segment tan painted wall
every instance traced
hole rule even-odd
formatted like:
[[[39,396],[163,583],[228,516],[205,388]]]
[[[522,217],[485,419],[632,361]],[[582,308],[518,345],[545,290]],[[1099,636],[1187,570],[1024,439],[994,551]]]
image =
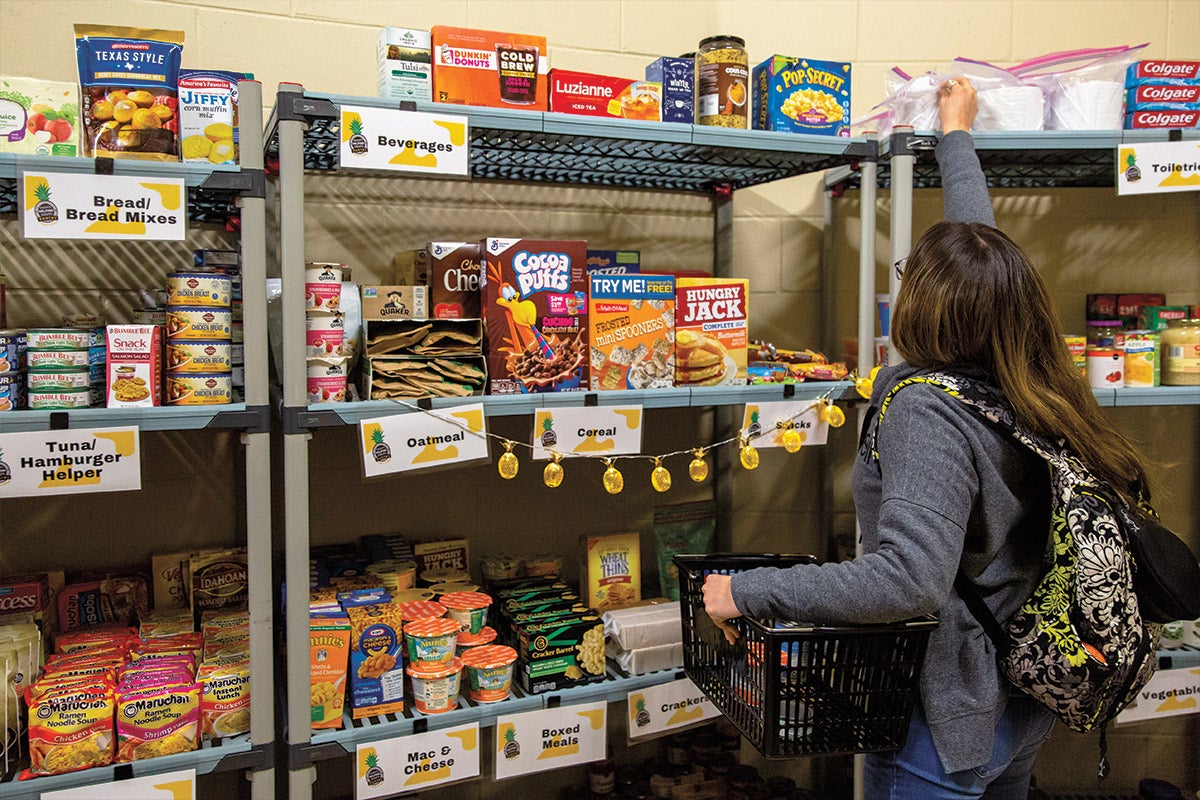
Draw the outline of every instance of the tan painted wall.
[[[854,113],[861,113],[883,97],[882,76],[894,64],[912,71],[938,67],[959,54],[1009,65],[1047,51],[1150,41],[1147,57],[1200,58],[1200,0],[646,0],[405,0],[113,0],[0,0],[0,74],[75,80],[72,23],[98,22],[185,30],[184,66],[251,70],[262,82],[269,107],[276,83],[287,80],[332,93],[372,95],[375,87],[375,34],[381,25],[424,27],[439,23],[535,32],[548,36],[554,66],[634,76],[656,56],[691,51],[706,34],[733,33],[747,38],[752,64],[774,53],[854,61]],[[346,260],[359,276],[378,276],[394,251],[435,239],[497,235],[585,238],[598,247],[638,247],[646,263],[666,267],[708,267],[712,223],[705,198],[607,190],[573,190],[550,187],[316,179],[309,182],[306,249],[312,260]],[[480,553],[513,546],[568,549],[579,532],[636,528],[647,534],[644,556],[651,561],[650,508],[661,499],[648,490],[646,465],[625,468],[628,490],[616,500],[599,491],[599,470],[572,466],[561,494],[549,495],[526,459],[517,482],[504,485],[487,467],[362,486],[340,431],[317,436],[313,463],[335,467],[328,476],[314,471],[314,542],[338,541],[364,533],[398,530],[418,536],[467,532]],[[1082,326],[1082,295],[1090,291],[1168,291],[1171,301],[1200,303],[1200,195],[1116,201],[1108,191],[996,192],[998,221],[1047,272],[1067,326]],[[734,272],[751,278],[751,335],[785,346],[818,346],[824,320],[833,314],[835,341],[852,334],[858,234],[856,195],[836,202],[834,308],[822,308],[819,275],[824,216],[818,177],[814,175],[742,192],[735,199]],[[849,425],[824,453],[766,454],[758,472],[736,474],[733,548],[760,551],[826,551],[818,530],[826,518],[845,546],[854,532],[848,468],[855,447]],[[104,311],[117,319],[134,305],[137,289],[186,256],[186,248],[94,249],[79,246],[37,251],[21,241],[12,221],[0,222],[0,264],[10,276],[14,323],[48,322],[61,311]],[[1165,519],[1196,545],[1200,540],[1194,497],[1200,495],[1200,415],[1193,409],[1123,409],[1113,415],[1153,455]],[[1110,739],[1114,769],[1105,789],[1128,788],[1148,774],[1200,787],[1197,723],[1185,720],[1117,728]],[[1059,734],[1043,752],[1037,775],[1047,788],[1094,790],[1095,738]],[[710,414],[655,412],[647,448],[662,453],[710,440]],[[214,535],[197,522],[203,514],[181,514],[182,539],[222,541],[236,532],[238,515],[221,512]],[[22,509],[41,525],[68,526],[76,508]],[[921,193],[915,215],[917,232],[940,217],[940,197]],[[0,568],[16,562],[13,525],[0,520]],[[196,445],[184,437],[164,447],[163,464],[178,465]],[[683,483],[684,462],[677,463],[670,503],[705,494]],[[876,237],[883,280],[889,206],[884,195]],[[213,501],[219,506],[241,503],[237,487],[217,480]],[[76,555],[54,547],[29,556],[39,566]],[[91,278],[81,280],[80,261],[114,264]],[[477,792],[489,798],[523,786],[483,783]],[[128,551],[141,553],[153,531],[143,527]],[[833,507],[822,510],[821,475],[828,476]],[[123,519],[115,508],[100,502],[93,517]],[[223,233],[203,228],[195,241],[220,243]],[[502,430],[521,437],[525,421],[504,420]],[[221,461],[230,446],[222,439],[207,458]],[[340,765],[322,768],[339,792]],[[126,522],[112,522],[113,541]]]

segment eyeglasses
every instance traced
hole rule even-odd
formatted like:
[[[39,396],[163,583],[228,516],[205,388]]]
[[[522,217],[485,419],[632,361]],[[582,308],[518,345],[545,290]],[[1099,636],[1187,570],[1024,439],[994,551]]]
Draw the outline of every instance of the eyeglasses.
[[[908,258],[904,257],[895,262],[893,266],[894,266],[895,273],[897,280],[902,280],[905,271]]]

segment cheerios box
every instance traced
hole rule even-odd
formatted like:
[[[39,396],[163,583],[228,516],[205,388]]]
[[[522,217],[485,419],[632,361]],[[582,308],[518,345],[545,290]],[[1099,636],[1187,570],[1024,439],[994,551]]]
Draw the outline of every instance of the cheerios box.
[[[484,241],[484,264],[481,279],[482,314],[486,322],[488,350],[488,392],[492,394],[516,394],[588,390],[587,246],[585,241],[540,240],[489,238]]]
[[[757,130],[777,131],[849,137],[851,125],[851,64],[847,62],[820,61],[776,55],[765,60],[752,71],[753,86],[752,127]]]
[[[589,295],[588,316],[590,351],[590,388],[595,390],[666,388],[674,385],[675,279],[673,275],[639,274],[625,275],[592,273],[589,277]]]
[[[107,407],[156,406],[162,405],[163,347],[163,327],[154,325],[108,325],[106,331]]]

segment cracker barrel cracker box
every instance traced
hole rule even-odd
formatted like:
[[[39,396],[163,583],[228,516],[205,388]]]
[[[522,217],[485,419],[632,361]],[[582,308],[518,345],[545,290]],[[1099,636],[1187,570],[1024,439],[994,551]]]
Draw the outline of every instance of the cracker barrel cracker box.
[[[849,137],[851,124],[851,65],[847,62],[831,62],[802,59],[776,55],[759,64],[753,71],[754,88],[752,125],[753,129]]]
[[[488,238],[484,244],[483,313],[487,323],[489,394],[506,394],[587,390],[588,381],[588,334],[587,323],[586,242]]]
[[[590,350],[590,388],[594,390],[664,388],[672,386],[674,379],[675,278],[671,275],[634,274],[630,275],[590,274],[588,313]]]
[[[548,94],[548,52],[545,37],[435,25],[431,30],[433,54],[433,98],[436,102],[529,110],[546,110]]]
[[[748,281],[743,279],[705,278],[676,278],[675,385],[744,385],[747,381],[747,353]]]

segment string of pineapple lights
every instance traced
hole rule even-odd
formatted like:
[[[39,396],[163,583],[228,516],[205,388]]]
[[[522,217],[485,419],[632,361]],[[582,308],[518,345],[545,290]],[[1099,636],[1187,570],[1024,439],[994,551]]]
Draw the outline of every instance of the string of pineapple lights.
[[[617,467],[618,460],[647,460],[652,462],[651,485],[659,493],[671,489],[672,477],[664,462],[671,458],[690,454],[692,458],[688,466],[688,476],[693,482],[701,483],[707,479],[710,470],[705,455],[722,447],[737,444],[739,448],[739,462],[745,470],[757,469],[760,456],[751,441],[768,433],[765,429],[754,432],[742,430],[735,436],[704,446],[698,446],[657,455],[634,454],[615,456],[594,456],[567,454],[552,448],[540,448],[549,453],[550,459],[543,470],[543,481],[548,488],[556,488],[564,482],[565,474],[562,463],[564,457],[588,459],[599,458],[605,466],[601,481],[608,494],[620,494],[625,486],[624,477]],[[515,440],[486,431],[471,430],[461,419],[450,418],[401,399],[393,399],[392,402],[461,428],[469,434],[494,439],[503,446],[504,452],[497,461],[497,472],[503,479],[510,480],[517,476],[520,462],[513,448],[523,447],[532,452],[536,449],[534,444]],[[818,408],[818,419],[832,428],[840,428],[845,422],[845,414],[833,401],[830,392],[814,400],[802,410],[778,422],[777,426],[784,426],[779,440],[787,452],[796,454],[801,448],[806,437],[792,423],[813,408]],[[864,398],[870,398],[873,378],[862,378],[852,374],[857,393]]]

